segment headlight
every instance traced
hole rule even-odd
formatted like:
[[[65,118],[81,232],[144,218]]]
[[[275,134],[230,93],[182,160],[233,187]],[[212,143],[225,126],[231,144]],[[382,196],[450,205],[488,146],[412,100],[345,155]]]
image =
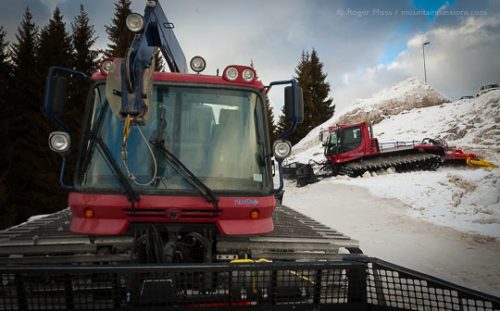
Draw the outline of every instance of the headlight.
[[[282,160],[289,156],[291,152],[292,148],[291,142],[287,141],[277,140],[273,145],[273,151],[274,155],[277,160]]]
[[[52,151],[59,153],[65,153],[69,151],[71,144],[71,140],[69,135],[65,132],[61,132],[57,131],[59,132],[52,132],[49,136],[49,147],[50,147]]]
[[[202,72],[205,68],[206,67],[206,63],[204,59],[200,56],[196,56],[192,58],[190,62],[190,66],[193,71],[198,73]]]
[[[109,58],[102,60],[100,64],[100,70],[103,75],[108,75],[112,68],[113,64],[113,59]]]
[[[245,82],[252,82],[255,78],[255,73],[253,69],[247,68],[248,69],[244,69],[242,73],[242,77]]]
[[[144,19],[140,14],[136,13],[132,13],[127,16],[126,21],[126,25],[129,30],[135,33],[141,32],[143,30],[144,26]]]
[[[225,78],[231,81],[235,81],[237,79],[239,74],[237,69],[234,67],[228,67],[225,72]]]

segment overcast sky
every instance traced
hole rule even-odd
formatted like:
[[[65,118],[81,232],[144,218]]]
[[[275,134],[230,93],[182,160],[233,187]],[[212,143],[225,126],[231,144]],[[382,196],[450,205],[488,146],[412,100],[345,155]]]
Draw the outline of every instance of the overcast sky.
[[[175,32],[188,60],[195,55],[202,55],[208,63],[206,73],[212,74],[230,64],[248,65],[252,59],[263,83],[286,79],[294,75],[294,71],[303,50],[310,51],[313,47],[317,50],[331,86],[331,93],[338,110],[349,105],[357,98],[363,98],[411,76],[417,76],[423,80],[422,42],[431,42],[425,48],[428,83],[452,99],[465,95],[472,95],[479,86],[489,83],[500,83],[500,1],[492,0],[435,0],[377,0],[349,1],[313,0],[160,0],[169,20],[175,24]],[[103,25],[109,25],[114,12],[113,0],[0,0],[0,23],[8,33],[8,39],[12,42],[26,6],[30,7],[36,23],[41,26],[46,24],[54,8],[59,5],[68,25],[78,13],[80,2],[84,5],[99,36],[97,47],[104,48],[108,41]],[[281,90],[270,94],[275,109],[282,106]],[[145,0],[132,0],[133,11],[143,12]]]

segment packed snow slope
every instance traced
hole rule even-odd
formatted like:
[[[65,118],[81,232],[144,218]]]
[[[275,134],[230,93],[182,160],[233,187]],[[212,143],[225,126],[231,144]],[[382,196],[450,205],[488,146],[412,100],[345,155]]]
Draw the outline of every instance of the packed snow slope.
[[[456,146],[467,152],[472,152],[489,161],[500,165],[500,90],[490,92],[475,98],[451,102],[444,96],[416,78],[410,78],[367,99],[359,100],[320,126],[314,129],[302,140],[294,146],[292,155],[288,161],[293,162],[297,161],[305,163],[310,159],[323,160],[323,149],[318,139],[319,131],[337,123],[346,124],[364,120],[373,123],[375,137],[381,142],[412,140],[421,140],[425,138],[444,138],[449,145]],[[435,171],[412,172],[401,174],[382,173],[377,176],[350,178],[343,176],[335,177],[322,181],[331,184],[342,184],[366,187],[374,195],[384,198],[397,199],[405,203],[408,207],[407,213],[414,217],[441,225],[449,226],[462,231],[478,233],[500,239],[500,168],[495,169],[460,167],[442,167]]]

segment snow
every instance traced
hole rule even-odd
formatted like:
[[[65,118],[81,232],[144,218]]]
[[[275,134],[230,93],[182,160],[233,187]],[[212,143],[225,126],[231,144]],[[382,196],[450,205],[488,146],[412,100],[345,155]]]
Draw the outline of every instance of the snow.
[[[500,211],[498,187],[495,182],[500,180],[500,173],[486,170],[465,168],[461,169],[453,168],[444,168],[434,172],[425,171],[360,178],[333,178],[328,181],[334,187],[339,184],[365,187],[374,196],[399,200],[407,204],[407,210],[405,214],[415,218],[420,219],[466,232],[473,232],[493,237],[500,238]]]
[[[443,138],[451,145],[461,148],[465,152],[471,152],[493,163],[500,163],[500,90],[490,92],[476,98],[451,102],[444,96],[416,78],[410,78],[378,93],[370,98],[357,100],[353,105],[310,132],[306,137],[293,147],[293,154],[287,161],[307,163],[311,159],[321,162],[324,158],[322,145],[318,138],[320,131],[342,120],[357,122],[363,120],[354,118],[363,112],[365,116],[379,116],[372,120],[375,135],[381,143],[396,140],[402,141],[415,140],[420,141],[425,138]],[[406,214],[414,218],[453,228],[465,232],[476,233],[500,239],[500,169],[480,168],[473,168],[465,167],[442,167],[435,171],[412,172],[401,174],[392,174],[384,173],[380,176],[371,176],[365,173],[364,177],[352,178],[341,176],[321,181],[328,184],[358,186],[367,189],[372,195],[382,198],[397,199],[407,205]]]
[[[288,206],[352,238],[359,240],[361,250],[369,256],[375,257],[470,288],[496,295],[500,292],[500,241],[486,236],[461,232],[449,227],[415,218],[408,214],[409,205],[397,199],[377,197],[361,186],[340,183],[333,179],[297,188],[289,181],[287,185],[283,203]],[[374,181],[380,177],[371,177]]]
[[[41,215],[36,215],[30,216],[26,222],[38,221],[39,220],[51,215],[52,214],[39,214]]]

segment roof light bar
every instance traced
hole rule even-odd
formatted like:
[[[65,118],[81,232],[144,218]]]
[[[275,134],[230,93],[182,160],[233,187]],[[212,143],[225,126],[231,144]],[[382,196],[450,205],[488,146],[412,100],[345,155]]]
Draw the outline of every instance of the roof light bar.
[[[226,67],[223,74],[223,78],[229,81],[233,82],[246,83],[250,83],[254,82],[256,78],[256,74],[254,69],[250,67],[244,66],[233,65]]]
[[[224,76],[227,80],[234,81],[237,79],[238,79],[239,74],[238,70],[234,67],[227,67],[225,71]]]

